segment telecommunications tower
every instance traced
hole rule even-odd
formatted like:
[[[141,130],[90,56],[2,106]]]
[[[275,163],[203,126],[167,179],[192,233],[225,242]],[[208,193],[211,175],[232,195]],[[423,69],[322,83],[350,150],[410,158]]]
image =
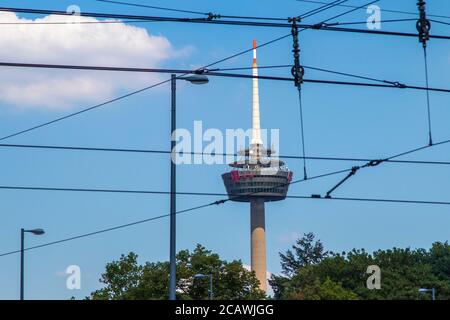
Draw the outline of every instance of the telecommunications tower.
[[[253,42],[253,96],[252,119],[252,135],[249,148],[238,152],[242,159],[230,164],[231,171],[222,175],[223,180],[230,200],[240,202],[250,202],[251,246],[251,270],[255,272],[256,276],[260,283],[260,287],[263,291],[267,292],[266,259],[265,218],[265,202],[285,200],[289,185],[292,179],[293,173],[289,171],[282,161],[273,157],[274,152],[269,149],[265,149],[261,137],[258,77],[258,71],[256,59],[256,39]]]

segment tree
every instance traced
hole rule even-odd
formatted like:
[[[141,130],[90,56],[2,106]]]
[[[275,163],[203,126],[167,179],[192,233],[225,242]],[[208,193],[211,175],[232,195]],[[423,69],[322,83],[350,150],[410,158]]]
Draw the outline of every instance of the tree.
[[[281,265],[284,276],[279,276],[273,275],[269,282],[273,289],[275,298],[279,299],[286,295],[286,292],[290,278],[297,274],[302,268],[319,263],[329,255],[329,252],[325,251],[323,245],[320,240],[315,241],[315,237],[313,233],[306,233],[302,238],[298,239],[292,247],[292,250],[287,250],[286,254],[280,253]]]
[[[295,274],[300,268],[310,265],[320,263],[324,258],[328,256],[329,252],[324,251],[324,247],[320,240],[314,241],[315,237],[314,233],[306,233],[303,237],[297,240],[295,245],[292,246],[292,250],[287,250],[286,254],[280,253],[281,262],[283,273],[287,276],[291,276]]]
[[[119,261],[115,261],[106,265],[106,271],[99,280],[106,285],[103,289],[95,291],[92,295],[92,299],[102,299],[100,300],[110,299],[114,300],[119,299],[126,299],[128,295],[138,287],[140,278],[142,277],[143,268],[137,264],[137,255],[133,253],[130,253],[126,256],[121,254]]]
[[[281,260],[284,276],[273,276],[270,282],[274,288],[276,298],[283,299],[404,299],[430,299],[430,295],[422,295],[417,292],[420,287],[435,288],[437,292],[437,299],[450,299],[450,246],[446,243],[434,243],[430,250],[420,249],[402,249],[396,248],[385,250],[378,250],[370,254],[363,250],[354,249],[347,253],[336,254],[325,252],[322,245],[314,245],[314,237],[309,234],[296,242],[293,252],[288,250],[285,254],[281,254]],[[381,270],[381,290],[369,290],[365,284],[369,276],[366,272],[369,265],[378,265]],[[317,255],[306,253],[317,252]],[[320,250],[311,250],[316,247]]]
[[[228,262],[220,259],[219,255],[213,253],[199,244],[192,253],[187,250],[180,251],[177,255],[177,299],[208,299],[209,282],[205,279],[194,279],[195,274],[212,274],[214,297],[218,299],[265,299],[265,293],[259,289],[259,282],[254,273],[246,270],[243,266],[241,261]],[[104,288],[97,290],[91,294],[91,299],[109,299],[120,300],[125,299],[129,300],[164,299],[168,298],[169,262],[158,262],[152,263],[148,262],[140,266],[137,261],[137,255],[131,252],[126,256],[122,255],[119,260],[107,264],[106,269],[100,280],[104,284]]]
[[[435,242],[430,250],[428,257],[428,263],[430,263],[434,271],[440,278],[445,279],[450,283],[450,246],[447,241],[446,243]]]

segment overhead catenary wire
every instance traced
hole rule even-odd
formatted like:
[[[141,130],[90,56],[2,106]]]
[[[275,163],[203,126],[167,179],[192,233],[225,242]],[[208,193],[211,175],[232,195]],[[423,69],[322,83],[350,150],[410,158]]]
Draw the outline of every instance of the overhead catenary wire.
[[[299,18],[304,19],[330,9],[344,3],[348,1],[349,0],[337,0],[330,3],[327,3],[317,8],[311,10],[300,15],[299,14]]]
[[[299,32],[305,31],[306,27],[299,31],[297,24],[297,20],[302,21],[300,20],[312,15],[317,14],[325,10],[330,9],[334,7],[338,4],[342,4],[348,1],[335,1],[327,5],[322,6],[316,11],[314,10],[310,13],[302,15],[297,19],[292,19],[292,28],[291,33],[293,37],[294,45],[294,62],[295,66],[292,68],[292,72],[295,77],[295,83],[297,87],[299,104],[300,127],[301,143],[302,152],[303,160],[303,167],[304,179],[307,179],[307,166],[306,161],[305,138],[305,133],[303,115],[302,90],[301,85],[304,81],[303,77],[304,75],[304,68],[300,65],[299,56],[299,49],[298,38]],[[351,13],[357,9],[350,10],[322,21],[322,22],[315,25],[320,28],[325,26],[326,22],[345,15]],[[380,1],[376,0],[371,2],[371,4]],[[301,77],[301,80],[296,78]]]
[[[231,74],[227,76],[232,76],[245,77],[245,75],[235,75]],[[277,41],[284,38],[286,36],[283,36],[283,37],[275,39],[274,41]],[[244,51],[246,52],[252,50],[250,49],[248,50]],[[269,79],[271,78],[269,77],[264,77]],[[272,79],[277,79],[274,77],[272,77]],[[319,81],[313,81],[311,82],[316,82],[316,83]],[[331,83],[337,83],[335,82],[328,82]],[[358,84],[361,85],[366,85],[364,84]],[[272,40],[270,43],[273,42]],[[287,34],[286,38],[288,36]],[[223,61],[222,59],[221,61]]]
[[[435,144],[430,144],[410,150],[384,158],[376,160],[372,160],[361,166],[355,166],[348,170],[348,175],[342,179],[326,193],[326,198],[331,198],[331,193],[335,191],[339,187],[350,178],[355,175],[358,171],[364,168],[374,167],[378,166],[383,163],[387,162],[400,157],[414,153],[437,146],[445,144],[450,143],[450,140],[445,140]]]
[[[170,216],[170,214],[161,215],[141,220],[136,221],[107,228],[66,238],[50,242],[43,244],[25,248],[23,249],[26,251],[37,249],[75,240],[88,237],[113,231],[145,223],[162,219]],[[219,204],[218,203],[212,202],[207,204],[193,207],[183,210],[178,211],[174,214],[178,215],[184,213],[190,212]],[[22,250],[16,250],[1,254],[0,253],[0,257],[11,255],[19,252]]]
[[[40,128],[66,119],[97,108],[101,107],[105,105],[125,98],[139,93],[147,90],[154,87],[165,83],[170,80],[167,80],[160,83],[130,93],[122,96],[88,108],[82,110],[56,119],[48,122],[43,123],[39,125],[11,134],[0,138],[0,141]],[[251,48],[238,53],[217,61],[206,66],[204,68],[220,63],[251,51],[254,48]],[[289,34],[282,36],[257,46],[259,48],[276,42],[286,38],[290,36],[290,32]],[[0,10],[9,11],[15,11],[10,8],[0,8]],[[50,10],[30,10],[35,12],[35,13],[47,11],[48,12]],[[68,13],[60,11],[59,13],[63,15],[68,15]],[[28,9],[20,9],[22,12]],[[305,28],[299,31],[300,32],[305,30]]]
[[[449,89],[437,88],[428,88],[421,86],[416,86],[397,83],[392,85],[388,84],[380,84],[364,83],[356,82],[342,81],[322,80],[308,79],[304,79],[304,82],[311,83],[317,83],[326,84],[339,85],[362,86],[372,87],[385,88],[408,89],[422,90],[426,91],[426,90],[438,92],[449,93],[450,91]],[[259,78],[270,80],[272,78],[265,76]],[[271,80],[283,80],[283,78],[277,78]]]
[[[379,79],[377,78],[359,75],[344,72],[333,70],[315,67],[307,66],[302,66],[306,69],[309,69],[322,72],[339,75],[355,78],[366,80],[393,85],[401,88],[402,87],[406,85],[398,81],[386,80]]]
[[[126,224],[93,232],[56,241],[38,246],[27,248],[29,250],[69,241],[115,230],[135,225],[169,216],[167,213],[166,215],[155,217]],[[416,200],[403,200],[381,199],[345,198],[339,197],[341,198],[324,198],[326,199],[330,199],[342,201],[362,201],[385,202],[399,203],[420,204],[427,204],[450,205],[450,202],[439,202]],[[397,154],[385,160],[390,160],[422,150],[432,147],[450,142],[450,139],[430,146],[426,146],[417,148],[401,153]],[[175,214],[178,214],[195,210],[215,205],[219,205],[232,200],[230,197],[227,199],[220,200],[203,205],[180,211]],[[350,171],[353,169],[346,169],[324,174],[309,178],[309,180],[330,176]],[[6,253],[0,255],[0,257],[17,253],[17,250]],[[290,183],[293,184],[302,182],[307,180],[301,179]],[[325,199],[320,197],[316,197],[313,195],[307,199]],[[298,198],[307,198],[303,196],[292,196]],[[253,193],[257,195],[257,192]]]
[[[78,237],[67,238],[61,241],[51,243],[54,244],[72,240],[77,239],[81,237],[88,236],[96,234],[110,231],[115,230],[118,228],[123,228],[137,224],[164,218],[164,216],[158,216],[160,217],[155,217],[137,222],[112,228],[102,230],[98,232],[86,235],[76,236]],[[333,200],[361,201],[372,201],[395,202],[406,202],[403,200],[381,199],[368,199],[346,198],[333,198]],[[420,203],[435,204],[443,204],[448,205],[450,203],[446,202],[431,202],[419,201],[413,200],[415,201],[405,201],[408,203],[412,203],[416,204]],[[177,212],[177,214],[183,212],[187,212],[217,204],[217,202],[212,203],[190,209],[187,209],[190,211],[185,211]],[[310,198],[312,197],[299,196],[295,196],[298,198]],[[31,248],[27,248],[28,251]],[[169,215],[165,215],[166,217]],[[51,244],[46,244],[49,245]],[[43,246],[38,246],[41,247]]]
[[[437,20],[430,19],[430,21],[434,22],[439,24],[448,25],[450,26],[450,23],[449,22],[445,22]],[[431,16],[430,14],[429,16]]]
[[[183,69],[161,68],[150,68],[128,67],[115,67],[105,66],[83,65],[55,64],[28,63],[14,62],[0,62],[0,67],[30,68],[57,69],[75,70],[96,71],[130,72],[149,73],[182,74],[194,74],[210,72],[225,71],[230,71],[249,70],[253,67],[225,68],[220,68],[208,69],[204,67],[197,69]],[[257,67],[260,69],[272,69],[289,67],[289,65],[271,65],[269,66],[265,66]]]
[[[82,12],[78,15],[86,17],[105,18],[121,19],[140,20],[150,21],[187,23],[208,24],[230,25],[239,26],[263,27],[280,28],[291,28],[291,24],[287,23],[248,21],[231,20],[200,18],[184,18],[166,17],[137,15],[130,15],[106,13]],[[413,33],[388,31],[345,28],[326,26],[322,26],[319,28],[317,24],[298,24],[299,28],[304,28],[314,30],[318,30],[342,32],[361,33],[366,34],[411,37],[416,37],[417,35]],[[69,16],[71,14],[64,11],[23,8],[0,7],[0,11],[22,13],[57,15]],[[430,38],[450,40],[450,36],[440,35],[430,35]]]
[[[41,248],[66,242],[95,235],[129,227],[144,223],[161,219],[170,216],[170,214],[162,215],[128,223],[83,234],[71,237],[70,237],[36,246],[25,248],[25,250],[31,250]],[[409,204],[450,205],[450,202],[438,201],[407,200],[389,199],[351,198],[318,198],[313,195],[309,197],[305,196],[291,196],[292,198],[303,199],[312,199],[316,200],[321,199],[330,199],[342,201],[355,201],[378,202],[405,203]],[[233,197],[228,197],[228,198],[189,208],[184,210],[178,211],[175,213],[176,215],[193,211],[212,206],[223,204],[233,199]],[[352,169],[345,169],[310,177],[308,181],[347,172]],[[0,257],[11,255],[20,252],[20,250],[16,250],[0,254]],[[289,183],[294,184],[306,181],[308,180],[300,179]],[[415,152],[420,149],[415,149],[416,151],[412,150],[408,152]],[[255,192],[251,194],[256,194],[259,192]]]
[[[87,237],[111,231],[128,227],[159,219],[170,216],[172,214],[166,214],[159,216],[137,221],[129,223],[96,231],[84,234],[55,241],[45,244],[25,249],[29,250],[43,247],[73,240]],[[210,206],[223,204],[233,199],[229,197],[225,199],[219,200],[187,209],[175,212],[175,215],[200,209],[205,208]],[[338,171],[323,174],[310,178],[310,180],[326,177],[346,171],[344,170],[340,170]],[[0,253],[0,257],[5,256],[16,253],[15,251],[7,253],[1,254]],[[291,183],[291,184],[298,183],[305,181],[300,179]]]
[[[426,2],[423,0],[419,0],[417,3],[419,14],[419,18],[416,24],[416,28],[418,32],[419,41],[422,45],[423,49],[424,63],[425,68],[426,92],[426,97],[427,115],[428,125],[429,145],[433,144],[432,134],[431,117],[430,99],[429,84],[428,68],[427,47],[427,43],[430,38],[429,36],[431,28],[431,22],[427,19],[426,6]]]
[[[304,178],[307,179],[306,160],[305,145],[304,130],[303,115],[302,98],[301,85],[299,84],[297,85],[298,93],[300,114],[301,130],[302,151],[303,155],[303,164]],[[303,31],[308,30],[305,27],[298,31],[297,20],[305,18],[305,14],[296,19],[292,19],[292,25],[293,23],[291,34],[297,38],[298,34]],[[319,23],[314,25],[315,29],[325,27],[325,23],[329,21],[334,19],[334,18],[343,16],[355,11],[354,9],[346,12],[340,14],[340,15],[329,18]],[[341,2],[339,2],[338,0],[319,8],[319,11],[314,13],[314,14],[324,11],[320,9],[327,7],[330,8],[334,8],[337,4],[341,4],[346,1]],[[303,74],[304,70],[302,65],[301,67],[299,62],[296,63],[298,64],[297,68],[302,70],[302,76],[301,83],[308,81],[303,78]],[[299,41],[294,38],[294,47],[296,46],[295,41]],[[297,73],[300,71],[297,69]],[[299,82],[296,79],[295,82]],[[373,1],[377,2],[378,0]],[[331,4],[331,7],[328,6]]]
[[[69,114],[31,127],[2,137],[0,137],[0,141],[8,139],[28,132],[50,125],[67,119],[87,112],[99,108],[117,101],[122,100],[131,96],[145,91],[156,87],[171,81],[172,80],[168,79],[154,84],[138,90],[132,92],[101,103]]]
[[[171,191],[140,190],[122,189],[109,189],[87,188],[50,187],[38,186],[28,186],[20,185],[22,186],[0,185],[0,190],[32,191],[62,192],[91,193],[106,193],[129,194],[145,194],[166,195],[170,195]],[[301,183],[306,181],[319,179],[347,172],[350,169],[344,169],[314,176],[307,179],[300,179],[287,183],[280,184],[276,187]],[[177,195],[221,196],[227,196],[227,194],[223,193],[190,192],[176,192]],[[232,196],[226,199],[222,199],[215,202],[224,203],[232,200],[236,198],[240,198],[242,196]],[[260,192],[256,191],[245,196],[252,196],[257,197]]]
[[[355,25],[367,25],[368,22],[366,21],[352,21],[348,22],[342,22],[328,23],[325,25],[330,26],[336,26]],[[383,24],[386,23],[406,22],[417,21],[417,19],[416,19],[393,19],[389,20],[382,20]]]
[[[299,108],[300,132],[301,151],[303,158],[303,176],[305,180],[308,178],[307,169],[306,153],[305,138],[305,134],[303,114],[302,91],[301,91],[305,73],[304,69],[301,65],[300,60],[300,56],[299,31],[297,24],[302,18],[300,17],[289,19],[292,25],[291,32],[293,43],[293,47],[292,51],[293,55],[293,66],[291,69],[291,73],[294,78],[294,84],[297,89]]]
[[[176,73],[176,71],[183,74],[180,77],[190,73],[204,72],[209,67],[253,50],[249,49],[239,53],[217,61],[197,70],[146,69],[138,68],[117,68],[107,67],[85,66],[35,64],[11,63],[1,62],[0,66],[47,68],[66,69],[95,70],[112,71],[147,72],[155,72]],[[20,135],[55,123],[104,106],[148,90],[171,81],[168,79],[107,101],[55,119],[2,137],[0,137],[0,141]],[[450,89],[430,88],[393,83],[391,84],[375,84],[363,83],[326,80],[308,79],[304,79],[303,82],[307,83],[361,86],[387,88],[393,88],[425,90],[450,93]],[[243,78],[256,78],[252,75],[217,72],[205,72],[205,74],[212,76]],[[288,78],[268,76],[257,76],[258,79],[286,81],[294,81],[294,78]],[[285,38],[284,36],[260,45],[263,46]]]
[[[307,179],[307,174],[306,163],[307,157],[306,159],[305,144],[305,140],[303,114],[302,95],[302,91],[300,87],[299,86],[297,91],[298,93],[299,108],[300,126],[301,146],[302,150],[303,164],[303,168],[304,178]]]
[[[423,205],[437,205],[444,206],[450,205],[450,202],[444,201],[409,200],[397,199],[367,198],[345,197],[321,198],[316,198],[312,196],[291,196],[290,199],[320,200],[329,201],[333,200],[338,201],[372,202],[381,203],[406,204]],[[25,251],[28,251],[46,247],[84,238],[90,237],[101,234],[138,225],[153,221],[160,220],[169,217],[171,214],[165,214],[120,225],[74,236],[42,244],[24,248]],[[207,204],[198,206],[183,210],[177,211],[176,215],[192,212],[208,207],[221,204],[222,203],[216,201]],[[4,257],[22,252],[20,249],[2,253],[1,252],[0,257]]]
[[[330,21],[338,18],[348,14],[352,13],[357,10],[362,8],[376,3],[380,1],[381,0],[375,0],[368,3],[366,4],[352,9],[348,11],[344,12],[334,16],[323,21],[322,22],[321,24],[324,24]]]
[[[325,72],[352,77],[369,80],[380,82],[389,83],[400,83],[398,82],[390,81],[373,78],[365,76],[358,75],[347,73],[337,71],[333,70],[303,65],[301,65],[303,68],[308,69]],[[254,67],[232,67],[228,68],[217,68],[205,70],[205,71],[212,72],[235,71],[250,70]],[[293,64],[286,64],[282,65],[276,65],[262,66],[258,66],[258,69],[273,69],[292,68]],[[0,66],[2,65],[0,61]]]
[[[65,25],[69,26],[80,25],[93,25],[110,24],[114,24],[137,23],[145,23],[154,22],[156,21],[134,20],[110,20],[88,21],[77,21],[58,21],[38,22],[34,21],[26,22],[0,22],[0,26],[3,25],[18,25],[22,26],[49,25],[49,26],[54,25]]]
[[[171,81],[171,79],[166,80],[129,93],[104,102],[84,109],[80,111],[69,114],[40,124],[2,137],[0,137],[0,141],[1,141],[23,134],[58,122],[101,107],[137,94]],[[201,68],[196,70],[201,70],[218,64],[235,58],[239,56],[252,51],[254,47],[247,49],[218,60],[214,62],[208,64]],[[287,38],[291,34],[289,34],[271,40],[258,45],[257,44],[257,48],[261,48]]]
[[[336,85],[361,86],[372,87],[384,88],[405,89],[411,89],[427,91],[427,90],[432,91],[438,92],[449,93],[450,89],[442,88],[427,87],[410,85],[392,81],[384,82],[387,84],[378,84],[361,82],[341,81],[330,80],[316,79],[303,79],[303,83],[327,84]],[[204,75],[224,77],[239,78],[256,78],[264,80],[285,81],[291,82],[295,80],[294,78],[273,76],[256,76],[244,74],[231,73],[219,72],[208,72]]]
[[[212,12],[203,12],[180,9],[177,9],[164,7],[152,6],[144,4],[128,2],[121,1],[103,0],[95,0],[101,2],[121,5],[137,7],[153,9],[175,12],[188,13],[196,14],[201,15],[208,17],[212,19],[223,18],[243,19],[258,20],[286,21],[287,19],[285,18],[266,17],[250,16],[215,14]]]
[[[72,192],[106,193],[125,194],[141,194],[146,195],[150,194],[155,195],[171,195],[170,191],[137,190],[121,189],[100,189],[78,188],[39,187],[23,186],[0,186],[0,189],[7,190],[36,191]],[[397,199],[369,198],[341,197],[332,197],[327,199],[354,201],[371,202],[391,202],[395,203],[418,204],[445,205],[450,205],[450,201],[438,201],[416,200]],[[174,194],[182,196],[203,196],[207,197],[220,196],[227,196],[227,193],[201,192],[186,192],[178,191]],[[298,195],[287,195],[286,199],[326,199],[324,198],[319,198],[314,196]],[[202,208],[209,205],[216,204],[222,204],[223,200],[219,200],[199,207]],[[249,197],[259,197],[256,193],[255,195],[249,195]],[[167,214],[159,217],[165,217],[170,215]],[[148,219],[143,220],[148,222]]]
[[[393,161],[392,159],[405,155],[425,149],[432,146],[427,146],[425,147],[421,147],[405,152],[392,156],[383,160],[372,160],[366,165],[361,167],[375,166],[383,162]],[[355,167],[350,168],[352,169],[348,169],[340,170],[335,172],[329,173],[311,178],[309,179],[314,179],[342,173],[347,172],[351,173],[341,182],[335,187],[331,191],[333,191],[352,175],[356,173]],[[53,188],[39,188],[33,187],[32,190],[50,190]],[[120,191],[108,191],[90,190],[93,192],[122,192]],[[450,140],[446,140],[441,142],[434,145],[435,146],[450,142]],[[303,179],[292,182],[291,184],[300,183],[298,182],[306,181],[306,179]],[[85,190],[72,190],[64,189],[64,191],[87,191]],[[24,189],[24,187],[13,187],[13,189]],[[327,198],[331,198],[330,197],[331,192],[327,192]],[[125,191],[129,193],[133,193],[133,191]],[[413,161],[409,161],[407,162],[413,163]],[[229,199],[222,201],[228,201]],[[7,188],[6,186],[2,188]],[[26,189],[30,189],[29,187]],[[143,192],[138,192],[141,193]],[[157,192],[160,193],[162,192]]]
[[[349,168],[318,175],[308,178],[300,179],[287,183],[280,184],[278,187],[287,185],[291,185],[311,180],[327,177],[344,173],[350,173],[346,177],[328,192],[326,198],[331,198],[329,194],[333,191],[349,178],[355,174],[360,169],[368,167],[375,167],[382,163],[390,161],[396,158],[418,152],[426,149],[431,148],[445,144],[450,143],[450,139],[431,145],[429,145],[416,148],[382,159],[376,160],[372,160],[362,166],[354,167]],[[55,191],[96,192],[132,193],[152,193],[165,194],[168,192],[154,191],[146,191],[124,190],[92,189],[68,188],[31,187],[15,186],[0,186],[0,189],[25,190]],[[226,199],[218,201],[221,203],[233,200],[233,198],[238,198],[241,196],[233,196]],[[250,196],[259,194],[259,190],[248,195]],[[192,193],[183,193],[187,195]]]
[[[321,6],[308,11],[303,13],[298,16],[298,18],[302,19],[306,17],[308,14],[317,12],[322,9],[328,7],[334,3],[337,3],[341,0],[336,0],[330,3],[325,3]]]
[[[449,202],[442,202],[420,201],[395,200],[389,199],[368,199],[346,198],[333,198],[333,200],[359,201],[370,201],[385,202],[408,203],[421,204],[419,203],[428,204],[434,204],[449,205]],[[63,240],[44,245],[34,247],[34,248],[41,247],[49,245],[68,241],[76,239],[83,237],[114,230],[137,224],[155,220],[164,218],[170,215],[164,215],[162,216],[155,217],[121,226],[102,230],[97,232],[79,236],[70,238]],[[177,214],[192,211],[206,207],[218,204],[216,201],[212,203],[177,212]],[[312,197],[300,196],[290,196],[293,197],[309,199]],[[28,248],[25,250],[29,250],[33,248]],[[6,254],[0,254],[1,257]],[[13,252],[17,254],[17,251]]]
[[[82,110],[78,112],[72,113],[67,115],[39,125],[23,130],[17,132],[0,138],[0,141],[34,130],[66,119],[80,114],[105,105],[130,96],[144,91],[150,89],[155,85],[152,86],[141,89],[122,96],[115,99],[109,100],[104,103],[87,108]],[[237,57],[246,53],[251,52],[253,48],[248,49],[244,50],[216,61],[205,66],[202,68],[206,68],[226,61]],[[284,39],[290,36],[290,32],[289,34],[281,36],[271,40],[258,45],[256,48],[261,48],[279,41]],[[167,82],[171,79],[169,79],[156,85],[159,85]]]
[[[425,73],[425,81],[427,90],[426,91],[427,114],[428,125],[429,145],[433,144],[432,132],[431,113],[430,99],[429,80],[428,66],[427,47],[423,46],[424,61]]]
[[[170,214],[160,216],[151,218],[125,224],[110,228],[100,230],[64,239],[33,247],[30,247],[25,250],[41,248],[47,246],[82,238],[127,227],[170,216]],[[408,200],[384,199],[342,198],[344,197],[336,198],[323,198],[312,195],[311,197],[299,196],[294,196],[298,198],[319,199],[330,199],[342,201],[360,201],[383,202],[418,204],[450,205],[450,202],[437,201]],[[229,198],[216,201],[177,212],[174,214],[178,214],[196,210],[214,205],[222,204],[232,200],[234,197],[227,197]],[[426,146],[417,148],[401,153],[397,154],[385,160],[389,160],[413,153],[422,150],[444,144],[450,142],[450,139],[430,146]],[[308,181],[351,171],[354,169],[352,168],[332,172],[319,175],[309,178]],[[10,255],[21,251],[16,250],[2,254],[0,254],[0,257]],[[308,180],[300,179],[289,183],[294,184],[306,181]],[[249,195],[256,194],[259,192],[254,192]]]
[[[232,67],[230,68],[220,68],[208,69],[208,71],[220,72],[227,71],[236,71],[247,70],[251,70],[254,68],[252,67]],[[275,69],[286,68],[290,68],[294,65],[289,65],[283,64],[285,65],[278,65],[262,66],[258,66],[258,69]]]
[[[6,136],[0,138],[0,141],[9,138],[43,127],[79,114],[105,105],[127,97],[141,92],[147,90],[154,85],[142,89],[123,96],[117,98],[95,106],[87,108],[78,112],[70,114],[66,116],[58,118],[54,120],[38,125],[25,130],[20,131],[10,135]],[[253,48],[248,49],[240,52],[217,61],[208,65],[204,68],[229,60],[246,53],[251,51]],[[292,35],[290,33],[274,39],[257,46],[259,48],[266,46],[284,39]],[[1,10],[8,11],[12,11],[12,8],[0,9]],[[306,31],[306,28],[304,28],[298,32]],[[67,15],[67,13],[59,12],[63,15]],[[164,84],[162,83],[156,85]],[[164,82],[168,82],[168,80]]]
[[[69,146],[41,145],[15,144],[0,144],[0,148],[30,149],[74,151],[107,152],[132,153],[145,154],[156,154],[169,155],[173,153],[167,150],[145,149],[108,148],[91,147]],[[377,159],[367,158],[341,157],[309,156],[306,156],[306,160],[327,161],[350,162],[367,162],[374,161]],[[450,161],[433,161],[411,160],[402,160],[386,159],[386,163],[401,164],[435,165],[450,165]],[[214,153],[178,151],[177,154],[190,155],[217,156],[230,157],[237,157],[240,155],[236,153]],[[287,155],[277,155],[278,158],[285,159],[303,159],[303,156]]]
[[[208,207],[215,204],[220,204],[221,202],[216,202],[218,201],[201,206],[195,207],[187,210],[196,210],[201,208]],[[117,228],[113,228],[113,229],[110,228],[106,230],[101,230],[101,232],[106,232],[111,230],[115,230]],[[213,65],[219,62],[216,62],[209,65]],[[121,228],[124,227],[127,227],[123,225],[119,227]],[[184,212],[188,211],[186,210],[182,211]],[[176,212],[177,215],[180,212]],[[223,203],[226,201],[224,200],[222,202]],[[235,55],[231,56],[234,57]],[[224,59],[220,60],[223,61]],[[129,226],[130,224],[126,225]],[[171,214],[173,214],[172,212]],[[152,217],[151,219],[153,219]],[[98,234],[97,232],[96,234]],[[78,236],[77,238],[79,238]],[[60,243],[59,241],[58,243]]]
[[[428,148],[433,146],[432,130],[431,125],[430,97],[428,73],[427,44],[426,44],[429,39],[429,35],[430,25],[426,17],[425,8],[425,4],[422,0],[418,3],[420,14],[420,18],[417,24],[417,29],[419,32],[419,37],[420,41],[423,45],[424,60],[425,66],[426,93],[427,101],[428,129],[429,141],[428,146],[424,147],[420,147],[415,149],[392,156],[383,160],[373,161],[368,161],[365,165],[361,166],[357,166],[353,167],[346,177],[345,177],[340,181],[332,188],[327,192],[325,198],[331,198],[331,193],[335,191],[339,187],[346,181],[357,173],[360,169],[370,167],[374,167],[390,159],[392,159]],[[444,141],[438,144],[448,143]]]
[[[386,9],[384,7],[380,10],[384,12],[395,13],[418,16],[416,12],[401,11],[399,10]],[[295,1],[307,3],[322,4],[326,4],[328,3],[323,1],[309,0],[297,0]],[[429,14],[430,17],[445,18],[450,19],[450,16],[438,15]],[[358,7],[354,5],[342,4],[340,5],[336,5],[339,7],[356,8]],[[357,9],[363,10],[367,9],[367,7],[362,7]]]
[[[122,1],[102,0],[95,0],[98,2],[108,3],[115,4],[131,6],[137,7],[154,9],[173,12],[187,13],[200,15],[204,16],[208,16],[209,13],[189,10],[171,8],[155,6],[148,5],[135,3],[131,3]]]
[[[446,140],[444,140],[436,143],[436,142],[431,145],[427,145],[413,149],[394,155],[387,158],[385,158],[389,161],[396,159],[400,157],[414,153],[434,147],[450,143],[450,139]]]
[[[78,16],[85,17],[104,18],[119,19],[140,20],[145,21],[168,22],[193,23],[220,24],[227,25],[253,26],[270,27],[285,27],[289,25],[286,23],[276,23],[252,21],[224,20],[209,17],[201,18],[186,18],[162,16],[138,15],[117,14],[111,13],[89,12],[81,12],[76,14]],[[8,12],[52,15],[73,16],[73,14],[68,12],[56,10],[23,8],[0,7],[0,11]],[[250,19],[281,20],[286,21],[288,18],[271,18],[249,17],[241,17]]]

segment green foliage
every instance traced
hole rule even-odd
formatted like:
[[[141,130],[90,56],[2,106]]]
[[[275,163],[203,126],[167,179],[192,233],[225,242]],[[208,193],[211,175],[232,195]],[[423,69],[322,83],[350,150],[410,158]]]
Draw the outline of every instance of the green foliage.
[[[436,288],[437,299],[450,299],[450,246],[446,243],[434,243],[430,250],[418,249],[414,250],[393,248],[389,250],[379,250],[370,255],[364,250],[353,250],[347,253],[338,254],[325,252],[320,241],[314,241],[314,236],[308,234],[293,245],[293,250],[281,255],[281,260],[284,276],[273,276],[270,282],[274,289],[276,299],[330,299],[334,300],[345,299],[399,299],[403,300],[430,299],[430,295],[417,293],[419,288]],[[371,275],[365,272],[370,265],[378,265],[381,269],[381,290],[369,290],[366,285],[367,278]],[[321,248],[315,250],[311,248]],[[313,252],[317,254],[308,254]]]
[[[187,250],[180,251],[177,255],[177,299],[208,299],[209,279],[194,279],[195,274],[213,274],[213,290],[215,299],[265,299],[265,294],[259,288],[259,283],[254,273],[247,271],[243,266],[241,261],[228,262],[221,260],[219,256],[198,244],[192,253]],[[122,255],[119,260],[107,264],[105,272],[100,280],[104,284],[104,288],[97,290],[91,294],[91,299],[131,300],[164,299],[168,299],[169,263],[165,262],[147,263],[143,266],[138,264],[136,254],[130,253],[126,256]]]
[[[295,276],[298,271],[309,266],[317,264],[324,260],[330,253],[324,250],[324,247],[320,240],[314,241],[315,236],[311,233],[307,233],[302,238],[298,239],[292,247],[292,250],[287,250],[286,254],[280,253],[281,264],[284,276],[275,276],[274,274],[269,282],[273,289],[274,293],[274,298],[277,299],[285,298],[291,295],[291,292],[287,292],[290,285],[289,279]]]
[[[295,245],[292,246],[292,250],[287,250],[286,254],[280,253],[281,262],[283,273],[288,276],[292,276],[297,270],[301,268],[312,264],[316,264],[322,261],[328,254],[324,249],[323,244],[319,241],[314,242],[314,237],[315,237],[313,233],[307,233],[301,238],[297,240]]]
[[[343,288],[340,284],[333,281],[329,278],[327,278],[322,283],[319,279],[315,279],[312,284],[308,284],[300,288],[295,291],[288,294],[286,298],[294,300],[357,300],[358,296],[354,293],[350,291]]]
[[[418,288],[436,288],[436,299],[450,299],[450,244],[437,242],[428,250],[423,249],[397,248],[376,251],[371,254],[362,249],[338,254],[326,251],[320,240],[316,240],[311,232],[296,241],[290,250],[280,254],[283,275],[273,275],[270,283],[273,287],[275,299],[328,300],[371,300],[400,299],[404,300],[431,299],[431,294],[419,294]],[[254,274],[243,268],[241,260],[229,262],[221,260],[219,256],[198,244],[193,252],[186,250],[180,251],[177,255],[177,299],[208,299],[209,279],[194,279],[195,274],[213,274],[213,284],[214,298],[227,300],[238,299],[264,299],[265,295],[259,288],[259,283]],[[106,300],[121,299],[168,299],[169,262],[159,262],[139,264],[135,253],[121,256],[119,260],[107,264],[106,269],[100,280],[105,286],[92,293],[90,298]],[[368,278],[367,269],[371,264],[381,267],[381,290],[368,290],[366,283]]]

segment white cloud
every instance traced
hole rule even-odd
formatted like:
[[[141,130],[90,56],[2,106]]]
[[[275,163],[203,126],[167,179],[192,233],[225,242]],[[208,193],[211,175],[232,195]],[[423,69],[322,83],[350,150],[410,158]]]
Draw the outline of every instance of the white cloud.
[[[146,29],[121,23],[87,24],[41,24],[46,23],[83,21],[84,22],[96,22],[95,18],[68,16],[58,16],[52,15],[32,20],[20,18],[13,13],[0,13],[0,23],[24,23],[19,25],[2,25],[0,36],[0,61],[11,62],[87,65],[139,67],[152,68],[157,67],[169,59],[178,58],[188,54],[190,49],[175,50],[165,36],[149,34]],[[129,90],[143,87],[161,79],[159,75],[151,74],[85,71],[34,69],[23,69],[3,67],[0,71],[0,105],[10,105],[23,109],[36,108],[57,109],[68,109],[88,103],[94,103],[109,99],[122,90]]]

